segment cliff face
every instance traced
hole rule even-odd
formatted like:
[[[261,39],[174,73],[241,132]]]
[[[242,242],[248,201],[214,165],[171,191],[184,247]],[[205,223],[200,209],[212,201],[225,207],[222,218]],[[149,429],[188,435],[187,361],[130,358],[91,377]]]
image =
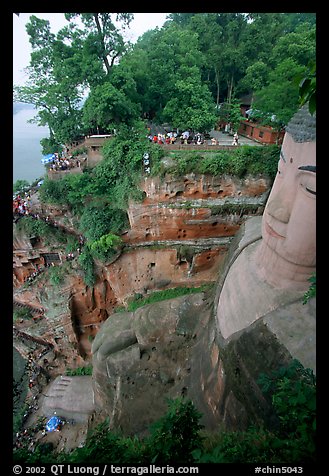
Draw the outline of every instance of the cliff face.
[[[293,358],[297,359],[307,368],[315,369],[315,303],[313,299],[304,305],[300,295],[283,296],[280,305],[269,310],[225,340],[216,321],[218,300],[226,275],[237,255],[243,252],[244,247],[251,246],[260,235],[254,222],[261,222],[253,217],[241,229],[219,269],[217,282],[213,291],[187,296],[142,307],[133,313],[112,314],[101,327],[92,346],[93,360],[93,383],[96,402],[101,410],[109,416],[113,428],[120,428],[127,434],[144,433],[150,425],[164,413],[166,398],[184,395],[191,399],[202,414],[202,422],[207,429],[216,429],[220,425],[230,430],[245,430],[252,424],[265,424],[271,427],[277,424],[268,401],[264,397],[258,382],[260,374],[267,374],[289,364]],[[252,289],[252,300],[258,302],[263,298],[261,289]],[[246,307],[246,314],[251,310]]]
[[[219,268],[227,252],[229,244],[247,216],[261,214],[270,188],[270,181],[260,177],[250,177],[243,179],[226,176],[216,177],[188,175],[178,179],[167,175],[163,180],[146,178],[141,186],[146,194],[142,204],[131,203],[128,212],[130,228],[122,237],[125,244],[124,252],[109,264],[96,263],[97,281],[93,289],[86,287],[74,261],[63,285],[52,285],[47,278],[47,272],[27,286],[23,284],[37,266],[46,259],[53,260],[56,266],[63,266],[65,262],[65,251],[59,247],[51,249],[41,240],[34,238],[28,239],[17,232],[14,224],[14,301],[21,305],[30,305],[44,309],[42,316],[32,327],[16,320],[15,327],[36,336],[42,336],[54,347],[57,356],[65,354],[65,360],[72,365],[91,355],[91,344],[101,325],[112,313],[115,306],[125,304],[135,293],[145,295],[150,291],[179,286],[197,286],[217,280]],[[77,222],[65,207],[45,206],[34,197],[34,211],[44,218],[48,217],[60,228],[77,236]],[[47,322],[49,329],[42,325]]]

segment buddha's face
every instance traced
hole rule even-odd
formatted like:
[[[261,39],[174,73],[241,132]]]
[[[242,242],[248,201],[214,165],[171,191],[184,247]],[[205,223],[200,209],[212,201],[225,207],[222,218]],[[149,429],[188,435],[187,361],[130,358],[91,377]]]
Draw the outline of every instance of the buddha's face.
[[[294,141],[290,135],[286,132],[280,155],[277,174],[268,200],[264,211],[262,223],[262,235],[264,244],[286,261],[295,265],[310,267],[315,266],[316,244],[316,175],[315,171],[316,157],[316,142],[299,143]]]

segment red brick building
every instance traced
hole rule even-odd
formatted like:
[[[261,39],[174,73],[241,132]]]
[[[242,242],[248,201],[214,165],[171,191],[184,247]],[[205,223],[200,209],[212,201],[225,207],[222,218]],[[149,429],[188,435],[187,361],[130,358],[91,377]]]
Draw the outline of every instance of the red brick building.
[[[272,128],[267,126],[262,126],[262,125],[244,120],[246,121],[241,121],[238,131],[238,134],[244,136],[261,143],[268,144],[282,144],[283,139],[285,132],[281,131],[279,132]]]

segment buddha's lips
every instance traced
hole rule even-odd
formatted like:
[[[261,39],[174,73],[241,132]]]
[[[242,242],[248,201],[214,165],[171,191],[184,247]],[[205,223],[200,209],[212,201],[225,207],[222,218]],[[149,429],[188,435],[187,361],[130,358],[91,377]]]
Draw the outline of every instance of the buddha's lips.
[[[266,232],[271,236],[278,238],[282,238],[281,239],[285,238],[285,237],[279,234],[274,230],[270,227],[270,226],[266,221],[265,226]]]

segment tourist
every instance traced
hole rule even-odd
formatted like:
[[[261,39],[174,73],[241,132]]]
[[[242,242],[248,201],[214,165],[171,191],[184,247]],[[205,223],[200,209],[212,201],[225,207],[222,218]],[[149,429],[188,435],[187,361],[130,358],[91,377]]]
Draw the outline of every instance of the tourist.
[[[238,142],[239,138],[237,132],[236,132],[233,137],[233,141],[232,144],[233,146],[237,146],[239,145]]]

